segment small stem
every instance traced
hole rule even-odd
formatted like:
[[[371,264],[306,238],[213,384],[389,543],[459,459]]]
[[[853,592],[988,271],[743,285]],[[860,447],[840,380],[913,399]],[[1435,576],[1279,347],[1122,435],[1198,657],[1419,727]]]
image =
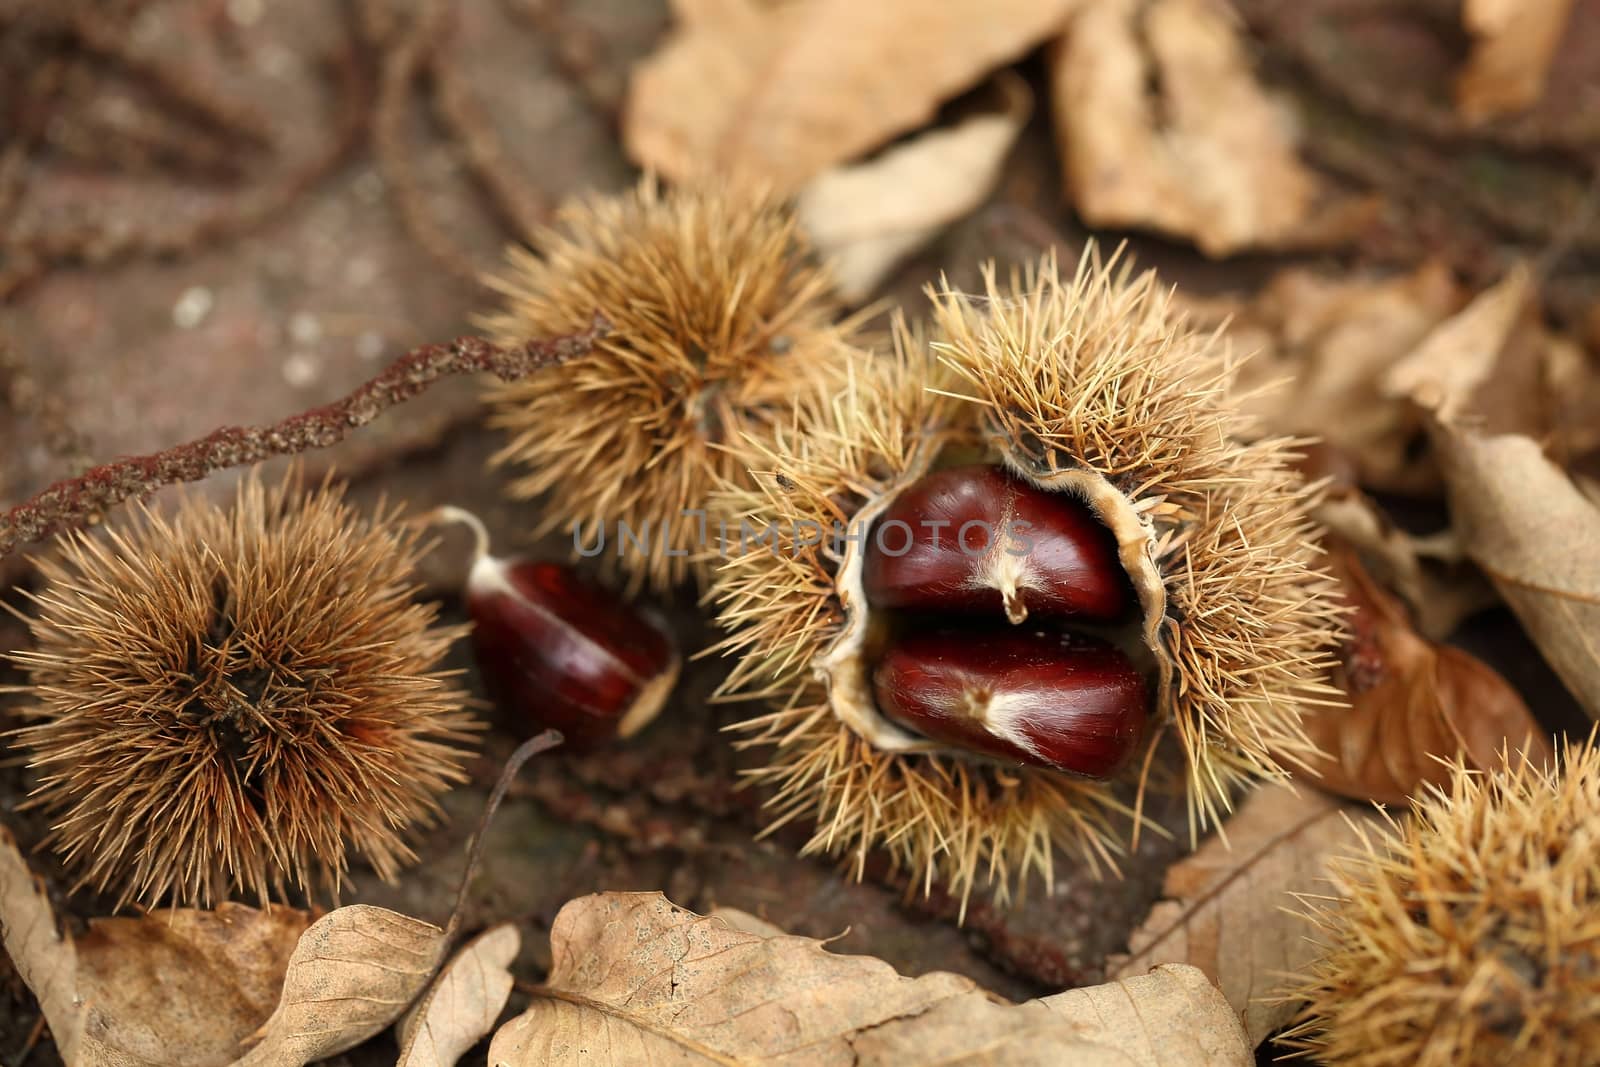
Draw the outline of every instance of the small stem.
[[[449,505],[443,505],[421,517],[421,521],[428,524],[455,522],[467,525],[472,532],[475,540],[474,562],[490,557],[490,538],[486,527],[479,517],[474,513],[465,509]]]
[[[558,746],[563,742],[563,735],[554,729],[545,731],[521,744],[508,759],[493,790],[488,799],[467,848],[467,860],[452,911],[445,928],[445,941],[449,943],[459,929],[465,904],[471,883],[481,859],[484,841],[489,825],[519,770],[533,756]]]

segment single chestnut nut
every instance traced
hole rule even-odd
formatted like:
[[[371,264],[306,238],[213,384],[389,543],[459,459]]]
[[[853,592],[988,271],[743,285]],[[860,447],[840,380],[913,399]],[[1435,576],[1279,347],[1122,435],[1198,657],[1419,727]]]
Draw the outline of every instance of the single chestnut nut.
[[[943,629],[910,634],[890,643],[874,670],[873,685],[878,707],[886,716],[929,739],[1010,762],[1055,769],[1093,778],[1108,778],[1135,752],[1143,736],[1147,714],[1146,686],[1128,657],[1105,641],[1071,633],[1004,627],[979,629]]]
[[[620,596],[560,563],[497,559],[487,553],[487,535],[477,518],[456,509],[440,509],[440,516],[469,523],[478,535],[478,550],[466,585],[466,604],[475,623],[473,641],[478,664],[509,728],[526,737],[550,727],[562,732],[567,747],[581,751],[636,734],[660,713],[677,680],[682,661],[668,634]]]
[[[867,599],[874,607],[963,614],[1003,612],[1013,624],[1031,617],[1108,621],[1126,616],[1132,602],[1132,589],[1118,556],[1115,538],[1084,503],[1067,494],[1037,488],[995,465],[970,465],[933,472],[904,490],[874,522],[866,550],[863,579]]]

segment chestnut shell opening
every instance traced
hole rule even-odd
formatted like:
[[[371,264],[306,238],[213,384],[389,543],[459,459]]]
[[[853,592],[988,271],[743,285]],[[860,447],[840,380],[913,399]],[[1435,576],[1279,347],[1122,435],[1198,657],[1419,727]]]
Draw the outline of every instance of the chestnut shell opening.
[[[1150,733],[1149,724],[1169,714],[1172,665],[1164,647],[1167,593],[1154,558],[1155,530],[1139,508],[1097,471],[1069,468],[1041,475],[1003,455],[998,463],[991,452],[980,465],[968,448],[938,448],[931,442],[896,481],[856,511],[834,581],[847,618],[839,637],[818,662],[817,673],[828,684],[830,703],[840,720],[874,746],[888,752],[938,754],[1012,766],[1025,765],[1095,778],[1110,777],[1142,748]],[[1131,610],[1114,619],[1102,610],[1045,612],[1050,617],[1020,626],[1028,613],[1014,611],[1014,596],[995,594],[993,614],[973,605],[972,598],[958,598],[951,611],[938,611],[937,600],[891,588],[889,607],[868,596],[870,566],[871,588],[885,590],[882,561],[872,562],[875,529],[901,499],[914,499],[950,472],[964,469],[991,487],[1011,478],[1029,490],[1060,494],[1087,509],[1105,534],[1132,599]],[[1004,629],[1039,629],[1109,645],[1140,681],[1139,729],[1131,734],[1125,724],[1120,736],[1123,749],[1115,760],[1084,750],[1081,766],[1063,765],[1061,761],[1019,757],[1014,745],[982,735],[956,744],[957,735],[925,718],[922,730],[907,724],[915,715],[885,713],[877,667],[932,630],[949,627],[953,619],[980,641],[1005,641]]]

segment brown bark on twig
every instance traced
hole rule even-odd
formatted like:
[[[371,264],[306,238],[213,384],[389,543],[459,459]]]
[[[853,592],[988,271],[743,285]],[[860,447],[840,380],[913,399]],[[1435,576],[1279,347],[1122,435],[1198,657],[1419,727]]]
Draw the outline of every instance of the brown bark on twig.
[[[490,371],[505,381],[523,377],[541,368],[582,355],[609,330],[609,323],[597,313],[588,330],[505,349],[479,337],[465,337],[446,344],[426,345],[411,351],[344,399],[267,426],[220,428],[204,438],[151,455],[122,459],[97,467],[81,476],[54,485],[0,516],[0,558],[21,544],[36,541],[56,531],[80,527],[117,504],[173,483],[197,481],[220,470],[333,445],[387,409],[415,396],[441,376]]]

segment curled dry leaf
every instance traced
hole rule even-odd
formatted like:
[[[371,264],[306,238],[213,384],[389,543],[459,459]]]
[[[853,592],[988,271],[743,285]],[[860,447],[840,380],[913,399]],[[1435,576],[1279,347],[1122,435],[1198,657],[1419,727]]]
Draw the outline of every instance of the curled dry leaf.
[[[699,1063],[884,1065],[935,1061],[1107,1067],[1178,1067],[1177,1049],[1217,1048],[1220,1064],[1249,1064],[1249,1052],[1228,1013],[1208,1004],[1190,977],[1179,974],[1127,985],[1118,992],[1128,1009],[1110,1024],[1102,1014],[1106,1002],[1080,999],[1060,1004],[1037,1001],[1019,1005],[1000,1002],[965,978],[940,972],[909,979],[870,957],[834,955],[815,939],[747,932],[675,907],[657,893],[610,893],[580,898],[563,908],[551,930],[554,967],[527,1012],[503,1026],[490,1044],[491,1067],[526,1067],[568,1064]],[[1105,1042],[1111,1037],[1137,1044],[1125,1049]],[[1173,982],[1190,991],[1184,998],[1172,997]],[[1137,1043],[1121,1025],[1141,1030]]]
[[[288,961],[297,941],[312,920],[307,912],[285,907],[262,910],[227,902],[211,912],[195,909],[158,910],[142,917],[92,920],[88,931],[78,939],[78,997],[94,1007],[85,1035],[142,1063],[216,1067],[234,1063],[245,1050],[248,1039],[270,1015],[279,998]]]
[[[285,907],[263,910],[227,903],[212,912],[193,909],[158,910],[138,918],[92,919],[87,932],[75,940],[59,932],[52,908],[9,833],[0,829],[0,921],[9,955],[38,1000],[64,1061],[71,1065],[185,1065],[189,1067],[224,1067],[237,1061],[248,1039],[269,1016],[278,998],[291,952],[312,918],[305,912]]]
[[[1192,239],[1206,255],[1220,256],[1248,248],[1310,243],[1350,232],[1369,209],[1347,205],[1317,213],[1319,233],[1312,233],[1313,212],[1325,194],[1318,178],[1299,160],[1291,117],[1258,84],[1231,9],[1214,0],[1098,0],[1075,13],[1052,55],[1052,97],[1070,197],[1084,219],[1096,226],[1145,227]]]
[[[1323,788],[1352,798],[1402,805],[1429,784],[1446,785],[1450,780],[1449,760],[1464,760],[1468,767],[1488,770],[1504,766],[1504,755],[1550,766],[1554,755],[1550,740],[1517,692],[1494,670],[1465,651],[1433,643],[1414,632],[1404,604],[1371,578],[1353,552],[1336,546],[1330,553],[1330,565],[1353,612],[1335,679],[1350,699],[1350,706],[1309,708],[1302,722],[1309,738],[1331,759],[1314,763],[1307,777]]]
[[[1423,368],[1440,367],[1439,373],[1404,376],[1394,385],[1430,414],[1431,439],[1443,471],[1454,529],[1466,553],[1488,576],[1549,663],[1592,718],[1600,719],[1600,584],[1600,507],[1526,434],[1496,432],[1504,398],[1494,385],[1442,369],[1453,358],[1474,367],[1483,365],[1476,347],[1496,344],[1496,337],[1476,335],[1458,324],[1480,316],[1494,323],[1493,309],[1507,282],[1485,293],[1438,331],[1458,341],[1453,354],[1421,361]],[[1475,389],[1478,403],[1463,397],[1468,389]],[[1518,361],[1502,356],[1501,364]]]
[[[453,1067],[463,1055],[489,1033],[509,997],[514,982],[509,967],[520,949],[521,939],[515,925],[505,923],[489,929],[461,948],[399,1024],[397,1037],[402,1048],[397,1067]]]
[[[977,208],[993,188],[1005,158],[1032,110],[1031,93],[1022,79],[1008,72],[996,79],[982,107],[954,124],[925,132],[861,164],[836,168],[812,180],[801,192],[796,205],[799,217],[817,249],[830,260],[836,291],[847,302],[863,301],[900,261],[933,239],[943,228]]]
[[[1198,323],[1223,328],[1237,352],[1247,357],[1240,370],[1237,384],[1244,404],[1265,433],[1317,436],[1353,461],[1360,484],[1394,491],[1438,490],[1438,471],[1427,454],[1414,446],[1426,440],[1424,422],[1412,404],[1381,392],[1378,381],[1463,304],[1463,297],[1445,264],[1430,260],[1410,273],[1387,277],[1355,275],[1334,277],[1295,267],[1278,273],[1252,302],[1183,298],[1184,307]]]
[[[1303,787],[1297,793],[1279,784],[1259,787],[1225,825],[1226,838],[1215,836],[1167,870],[1162,899],[1130,939],[1130,955],[1108,961],[1108,974],[1115,978],[1139,975],[1161,963],[1191,964],[1215,982],[1241,1020],[1252,1047],[1289,1021],[1295,1006],[1271,1002],[1286,987],[1286,976],[1310,964],[1314,951],[1297,920],[1284,908],[1292,902],[1286,894],[1319,892],[1327,872],[1327,861],[1357,839],[1351,825],[1373,817],[1362,808]]]
[[[1600,719],[1600,507],[1562,470],[1547,459],[1534,439],[1518,435],[1489,436],[1443,423],[1435,428],[1434,445],[1443,462],[1453,523],[1469,555],[1484,570],[1549,663],[1592,718]]]
[[[371,905],[352,905],[335,910],[317,921],[302,935],[290,959],[277,1008],[259,1031],[257,1044],[238,1062],[239,1067],[297,1067],[346,1051],[391,1025],[422,991],[440,961],[445,947],[444,931],[434,925]]]
[[[831,0],[767,5],[748,0],[701,0],[679,8],[680,22],[663,46],[633,72],[624,123],[624,143],[636,162],[678,182],[714,174],[754,179],[783,191],[797,189],[835,164],[851,160],[931,121],[941,103],[979,84],[986,75],[1055,33],[1081,0],[948,0],[933,5],[909,0]]]
[[[771,922],[738,908],[726,907],[717,907],[708,914],[712,918],[720,919],[734,930],[766,938],[785,936],[786,931]]]
[[[1542,93],[1550,64],[1569,17],[1572,0],[1464,0],[1461,10],[1463,28],[1476,39],[1471,54],[1455,85],[1457,111],[1469,121],[1483,121],[1522,110],[1537,102]]]
[[[1517,263],[1498,283],[1478,294],[1467,306],[1433,328],[1412,352],[1382,375],[1382,389],[1393,398],[1406,398],[1448,422],[1460,414],[1495,373],[1517,324],[1531,318],[1532,276],[1525,264]],[[1503,412],[1506,394],[1499,389],[1497,409]]]
[[[1417,632],[1429,640],[1441,641],[1453,634],[1464,620],[1500,602],[1499,596],[1480,570],[1471,564],[1453,530],[1424,536],[1414,535],[1395,525],[1370,499],[1349,484],[1331,487],[1313,515],[1332,540],[1354,551],[1381,588],[1393,591],[1408,608]],[[1307,477],[1323,476],[1307,467]],[[1323,450],[1313,445],[1311,454]]]
[[[1469,418],[1477,434],[1522,434],[1543,440],[1555,455],[1578,456],[1600,443],[1600,367],[1574,341],[1545,329],[1530,268],[1519,262],[1497,283],[1475,296],[1466,306],[1434,327],[1415,349],[1381,376],[1380,385],[1385,396],[1431,413],[1431,421],[1455,423]]]
[[[1238,1018],[1220,989],[1198,968],[1180,963],[1156,966],[1149,974],[1120,979],[1100,985],[1072,990],[1042,999],[1041,1003],[1087,1026],[1087,1035],[1100,1044],[1120,1050],[1136,1063],[1174,1067],[1203,1064],[1213,1067],[1249,1067],[1256,1062],[1248,1038]]]
[[[85,1021],[90,1007],[77,998],[78,964],[76,947],[60,928],[46,889],[29,867],[9,829],[0,826],[0,928],[7,953],[21,978],[34,994],[65,1063],[96,1062],[93,1058],[80,1059]]]

